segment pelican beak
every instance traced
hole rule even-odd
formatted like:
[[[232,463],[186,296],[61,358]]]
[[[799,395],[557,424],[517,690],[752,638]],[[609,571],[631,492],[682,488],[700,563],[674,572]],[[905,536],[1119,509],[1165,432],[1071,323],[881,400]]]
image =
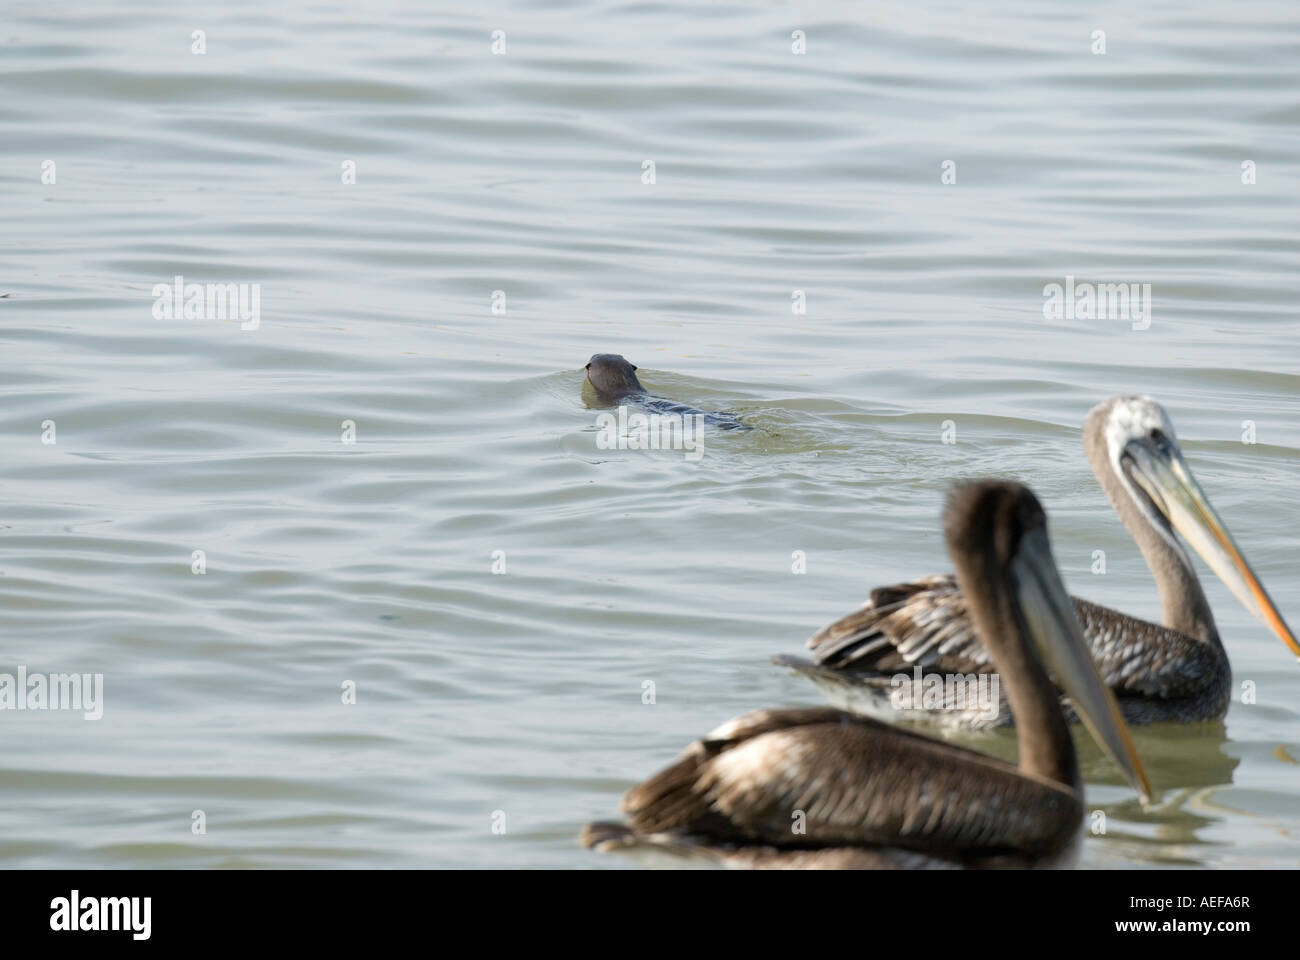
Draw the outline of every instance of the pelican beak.
[[[1168,521],[1193,547],[1215,573],[1251,613],[1274,631],[1295,656],[1300,657],[1300,645],[1203,492],[1177,448],[1167,438],[1132,440],[1125,447],[1121,461],[1129,476],[1146,494]]]
[[[1015,581],[1015,600],[1024,624],[1051,675],[1069,696],[1077,713],[1093,737],[1117,765],[1145,804],[1152,796],[1150,782],[1114,696],[1097,669],[1068,594],[1059,576],[1045,528],[1025,533],[1011,565],[1011,571]]]

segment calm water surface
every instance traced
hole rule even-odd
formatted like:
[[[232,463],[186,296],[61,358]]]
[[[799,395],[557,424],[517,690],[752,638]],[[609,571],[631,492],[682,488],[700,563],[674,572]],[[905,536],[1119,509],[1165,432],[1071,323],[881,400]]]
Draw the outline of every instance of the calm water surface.
[[[884,583],[947,569],[937,516],[953,479],[995,473],[1030,482],[1050,510],[1058,560],[1073,591],[1149,618],[1160,615],[1151,578],[1083,461],[1078,426],[1092,404],[1113,392],[1151,392],[1169,408],[1196,473],[1284,612],[1300,624],[1300,271],[1300,9],[1292,3],[1145,5],[1003,3],[999,14],[966,4],[518,3],[216,5],[27,3],[0,27],[0,359],[0,670],[103,672],[104,718],[61,712],[0,712],[0,866],[618,867],[575,846],[582,822],[614,814],[620,793],[722,720],[754,707],[820,703],[814,688],[766,664]],[[1085,867],[1296,866],[1300,861],[1300,665],[1211,578],[1207,581],[1238,684],[1226,724],[1140,731],[1137,741],[1163,797],[1147,812],[1086,742],[1089,807],[1107,811],[1109,832],[1084,844]],[[710,435],[698,464],[673,451],[601,451],[580,368],[592,352],[625,353],[653,391],[746,417],[754,432]],[[1043,319],[1043,286],[1065,280],[1151,283],[1153,321]],[[155,318],[153,287],[173,279],[260,284],[261,323]],[[998,735],[971,745],[1014,757],[1014,739]],[[792,30],[806,31],[807,54],[792,54]]]

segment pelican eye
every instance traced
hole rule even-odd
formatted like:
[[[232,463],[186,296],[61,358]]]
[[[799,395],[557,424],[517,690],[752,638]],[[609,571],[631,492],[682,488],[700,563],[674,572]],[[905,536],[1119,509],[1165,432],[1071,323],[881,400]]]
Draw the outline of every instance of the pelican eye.
[[[1153,428],[1148,435],[1149,439],[1155,447],[1163,451],[1167,451],[1172,448],[1172,442],[1164,432],[1158,428]]]

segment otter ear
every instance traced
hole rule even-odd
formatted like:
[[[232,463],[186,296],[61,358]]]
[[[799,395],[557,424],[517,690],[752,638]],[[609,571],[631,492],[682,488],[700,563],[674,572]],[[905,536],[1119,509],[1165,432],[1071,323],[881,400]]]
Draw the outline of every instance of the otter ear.
[[[636,367],[638,366],[632,365],[631,369],[633,370],[631,371],[635,371],[640,368]]]

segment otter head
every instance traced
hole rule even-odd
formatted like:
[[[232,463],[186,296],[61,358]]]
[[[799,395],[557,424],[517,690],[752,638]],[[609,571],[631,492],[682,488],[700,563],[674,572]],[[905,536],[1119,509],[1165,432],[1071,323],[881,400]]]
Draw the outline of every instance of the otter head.
[[[597,354],[592,356],[586,366],[587,379],[601,395],[613,398],[646,392],[634,374],[637,368],[620,355],[612,354]]]

